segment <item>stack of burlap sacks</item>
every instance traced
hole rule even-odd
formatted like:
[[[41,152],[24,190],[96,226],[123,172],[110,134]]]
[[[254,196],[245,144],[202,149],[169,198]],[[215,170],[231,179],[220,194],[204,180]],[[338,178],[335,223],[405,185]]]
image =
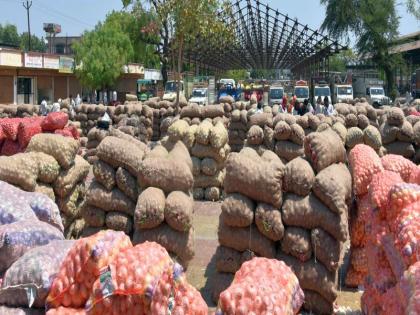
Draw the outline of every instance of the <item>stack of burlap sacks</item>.
[[[108,107],[110,115],[116,128],[131,136],[132,136],[145,143],[151,140],[153,133],[153,111],[148,105],[143,105],[139,102],[130,102],[123,105],[119,105],[114,108]]]
[[[408,116],[407,119],[412,125],[413,126],[414,140],[415,151],[416,151],[413,161],[414,161],[414,163],[420,164],[420,116]]]
[[[13,118],[17,117],[22,118],[28,117],[37,116],[39,112],[39,105],[26,104],[14,105],[12,104],[8,105],[0,104],[0,118]]]
[[[175,115],[175,110],[172,103],[168,101],[160,101],[159,98],[148,99],[144,104],[152,108],[153,112],[153,127],[152,125],[153,133],[151,139],[153,141],[159,141],[161,138],[161,127],[162,121],[166,118],[171,118]]]
[[[56,202],[59,208],[65,230],[65,234],[67,238],[77,238],[84,227],[84,221],[81,217],[81,211],[85,198],[85,179],[89,171],[89,164],[81,157],[77,155],[79,147],[79,142],[73,139],[59,135],[49,134],[38,134],[32,138],[25,152],[9,157],[0,157],[0,179],[18,187],[26,191],[43,193]]]
[[[158,145],[145,155],[144,159],[141,163],[138,179],[142,191],[138,198],[134,214],[134,224],[135,230],[132,242],[136,244],[146,241],[154,241],[166,248],[185,269],[194,255],[194,231],[192,225],[194,206],[192,195],[193,182],[192,163],[188,150],[181,140],[174,143],[167,142],[166,147]]]
[[[107,136],[109,135],[110,131],[108,130],[100,129],[96,127],[95,127],[91,129],[90,129],[87,135],[86,151],[84,152],[83,157],[91,164],[92,164],[98,160],[97,155],[96,157],[97,148],[102,140]]]
[[[387,154],[394,154],[401,155],[408,159],[414,159],[416,152],[413,144],[414,142],[414,130],[412,125],[406,118],[403,111],[397,107],[393,107],[385,111],[385,114],[381,116],[380,121],[381,122],[380,131],[383,145]]]
[[[207,118],[198,125],[190,125],[183,119],[175,121],[168,129],[168,136],[161,143],[174,143],[179,140],[183,142],[190,152],[192,159],[194,182],[194,188],[193,195],[195,200],[204,200],[216,201],[221,198],[225,173],[225,162],[231,149],[227,143],[228,135],[227,130],[221,121]]]
[[[343,259],[343,244],[348,238],[347,213],[351,198],[351,176],[345,164],[346,152],[341,140],[331,129],[320,132],[315,132],[306,137],[304,143],[304,152],[306,158],[298,157],[284,165],[277,155],[267,149],[261,156],[254,150],[245,147],[239,154],[233,153],[229,156],[226,165],[225,191],[227,195],[223,203],[219,226],[219,242],[221,246],[216,253],[216,265],[219,272],[214,299],[230,280],[228,273],[234,273],[244,261],[255,255],[266,257],[275,257],[289,265],[296,274],[305,293],[305,301],[304,308],[318,314],[331,314],[337,295],[338,269]],[[282,196],[282,190],[287,194]]]
[[[228,119],[224,117],[224,109],[223,105],[219,104],[203,106],[194,103],[190,103],[182,108],[180,112],[180,118],[185,121],[190,125],[198,125],[202,120],[209,119],[213,120],[213,123],[220,121],[227,125]]]
[[[82,104],[75,108],[75,114],[73,120],[79,122],[80,122],[81,135],[86,136],[92,128],[96,127],[98,121],[107,111],[107,107],[102,104],[97,105],[95,104]]]
[[[273,127],[273,119],[271,113],[254,113],[248,117],[248,127],[247,138],[245,142],[245,147],[249,147],[254,149],[261,155],[265,150],[269,150],[274,151],[275,143]],[[252,111],[248,111],[249,114]]]
[[[93,164],[93,169],[94,179],[88,188],[86,199],[86,205],[82,210],[82,214],[91,231],[86,234],[90,234],[102,229],[111,229],[124,232],[132,236],[134,211],[139,193],[139,188],[137,182],[137,177],[140,171],[142,161],[146,148],[145,144],[130,136],[126,135],[120,137],[114,136],[106,136],[107,132],[98,129],[98,134],[103,137],[96,149],[96,160]],[[122,135],[121,131],[112,129]]]

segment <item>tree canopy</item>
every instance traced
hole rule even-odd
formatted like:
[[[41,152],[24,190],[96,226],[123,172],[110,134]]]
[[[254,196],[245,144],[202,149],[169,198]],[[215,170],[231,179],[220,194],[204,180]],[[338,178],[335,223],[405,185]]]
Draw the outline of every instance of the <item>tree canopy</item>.
[[[81,42],[75,43],[73,47],[75,52],[75,63],[80,66],[76,70],[76,74],[84,85],[92,89],[101,89],[113,87],[116,81],[122,72],[123,66],[127,64],[131,59],[133,55],[133,50],[129,35],[124,32],[120,24],[113,21],[108,21],[103,24],[99,23],[93,31],[84,32]]]
[[[19,47],[23,50],[28,51],[28,33],[26,32],[19,34],[15,25],[11,24],[5,24],[4,26],[0,24],[0,43],[12,46],[15,46]],[[47,46],[44,41],[42,37],[40,38],[33,34],[31,34],[31,45],[32,51],[43,52],[47,51]]]
[[[350,40],[350,34],[354,35],[356,41],[355,44],[358,54],[362,57],[368,59],[377,64],[380,69],[384,71],[387,79],[388,92],[393,92],[395,88],[393,72],[395,65],[401,60],[397,56],[389,54],[389,45],[391,41],[395,39],[398,34],[399,18],[397,14],[395,0],[321,0],[321,4],[326,5],[326,17],[320,29],[327,30],[332,37]]]

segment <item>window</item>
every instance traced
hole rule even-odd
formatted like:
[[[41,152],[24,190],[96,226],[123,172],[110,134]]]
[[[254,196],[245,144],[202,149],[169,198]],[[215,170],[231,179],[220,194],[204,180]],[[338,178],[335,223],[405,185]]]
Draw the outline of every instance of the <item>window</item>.
[[[273,89],[271,90],[270,91],[270,98],[273,99],[279,99],[283,98],[283,89]]]
[[[306,87],[296,87],[295,90],[295,94],[297,98],[308,98],[309,96],[309,89]]]
[[[315,88],[315,92],[314,93],[316,97],[320,96],[324,97],[326,96],[330,96],[330,89],[327,87],[318,87],[320,88]]]
[[[352,88],[350,87],[338,87],[337,92],[338,95],[352,95]]]
[[[56,44],[55,47],[55,53],[58,54],[64,54],[65,49],[63,48],[65,48],[64,44]]]
[[[32,94],[32,79],[30,78],[18,78],[17,83],[17,94]]]

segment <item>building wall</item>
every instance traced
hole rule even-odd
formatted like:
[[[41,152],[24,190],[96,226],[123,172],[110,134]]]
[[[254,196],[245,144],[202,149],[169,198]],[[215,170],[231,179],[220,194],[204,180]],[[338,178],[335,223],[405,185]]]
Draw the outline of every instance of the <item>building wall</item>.
[[[47,76],[38,76],[37,79],[37,100],[34,100],[39,104],[44,99],[48,101],[48,102],[52,102],[54,97],[53,92],[53,85],[54,87],[53,81],[53,77]]]
[[[14,88],[13,83],[14,85],[14,80],[13,76],[1,76],[0,74],[0,104],[9,104],[14,102]]]
[[[67,92],[67,77],[65,76],[55,76],[54,79],[54,101],[58,100],[59,98],[64,99],[68,97]]]
[[[82,95],[82,88],[79,80],[74,76],[70,76],[69,79],[69,95],[72,95],[73,98],[76,98],[77,94]]]

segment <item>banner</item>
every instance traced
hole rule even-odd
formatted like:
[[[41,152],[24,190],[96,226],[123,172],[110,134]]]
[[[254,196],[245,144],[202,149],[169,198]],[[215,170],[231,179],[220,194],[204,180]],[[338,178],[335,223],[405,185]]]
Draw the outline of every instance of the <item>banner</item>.
[[[0,48],[0,65],[2,66],[21,67],[22,67],[22,52],[4,50]]]
[[[43,61],[42,54],[35,54],[25,53],[24,62],[24,66],[30,68],[42,68],[43,66]]]
[[[73,73],[74,67],[74,59],[69,57],[60,56],[59,63],[59,72],[62,73]]]
[[[43,65],[45,69],[59,69],[60,64],[59,59],[59,57],[49,56],[44,55],[43,61]]]

